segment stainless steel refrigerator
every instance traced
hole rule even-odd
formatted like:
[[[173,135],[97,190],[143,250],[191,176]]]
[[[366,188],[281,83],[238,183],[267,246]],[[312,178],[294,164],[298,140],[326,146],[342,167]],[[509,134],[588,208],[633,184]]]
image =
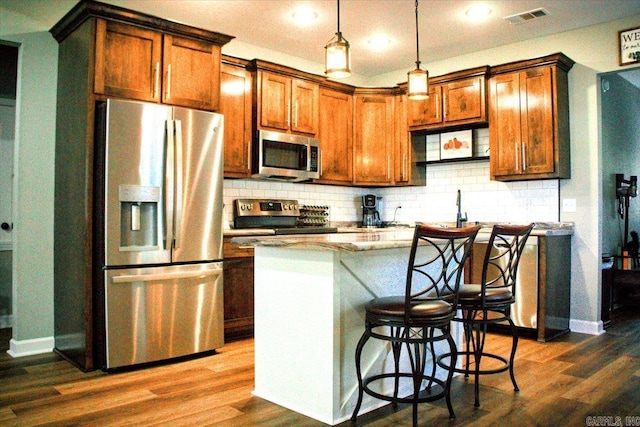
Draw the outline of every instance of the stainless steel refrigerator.
[[[222,247],[223,117],[219,114],[149,103],[119,100],[108,100],[97,105],[95,165],[97,169],[94,200],[95,246],[93,250],[96,270],[94,303],[96,359],[98,368],[110,369],[179,357],[213,350],[223,346],[223,280]]]

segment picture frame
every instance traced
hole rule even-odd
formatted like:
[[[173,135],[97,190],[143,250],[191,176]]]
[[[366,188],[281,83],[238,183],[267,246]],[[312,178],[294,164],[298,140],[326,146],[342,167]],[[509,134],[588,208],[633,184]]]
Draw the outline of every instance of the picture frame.
[[[458,131],[442,133],[440,136],[440,156],[441,160],[452,159],[468,158],[472,157],[473,151],[473,134],[472,130],[461,130]]]
[[[619,58],[619,65],[622,66],[640,63],[640,27],[633,28],[627,29],[618,32]]]

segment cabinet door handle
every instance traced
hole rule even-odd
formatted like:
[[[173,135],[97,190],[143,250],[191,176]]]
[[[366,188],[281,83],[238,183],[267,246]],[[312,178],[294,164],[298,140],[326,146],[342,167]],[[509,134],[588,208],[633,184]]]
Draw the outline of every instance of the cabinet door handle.
[[[294,104],[294,112],[293,110],[294,118],[294,127],[298,128],[298,100],[296,100]]]
[[[405,154],[403,154],[402,167],[402,175],[401,180],[403,180],[403,181],[407,179],[407,171],[408,167],[407,162],[407,155]]]
[[[514,143],[515,147],[515,170],[516,172],[520,170],[519,161],[519,143],[517,142]]]
[[[159,97],[160,76],[160,62],[156,62],[154,72],[154,81],[153,85],[154,87],[153,98],[156,99]]]
[[[171,92],[171,64],[169,64],[167,70],[167,80],[166,99],[169,100],[171,96],[170,90]]]
[[[391,175],[390,171],[391,167],[390,168],[391,161],[391,157],[389,156],[387,156],[387,177],[386,175],[387,180],[389,180]]]
[[[522,156],[522,168],[523,172],[525,172],[527,168],[526,157],[526,146],[524,142],[524,141],[521,142],[522,146],[521,150]]]
[[[246,144],[246,149],[247,155],[246,153],[247,161],[247,170],[251,171],[251,146],[252,142],[250,139]]]
[[[291,102],[289,99],[287,102],[287,113],[286,126],[289,127],[291,123]]]
[[[443,120],[446,120],[448,108],[447,102],[447,98],[446,94],[443,94],[443,100],[442,104],[443,104],[442,112]]]

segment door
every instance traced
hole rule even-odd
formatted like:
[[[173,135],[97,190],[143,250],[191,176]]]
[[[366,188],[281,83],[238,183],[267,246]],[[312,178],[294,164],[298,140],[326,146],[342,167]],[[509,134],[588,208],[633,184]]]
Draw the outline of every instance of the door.
[[[126,24],[100,19],[96,19],[95,74],[94,89],[96,93],[148,101],[160,101],[161,82],[162,34],[157,32]]]
[[[356,96],[356,121],[354,155],[355,184],[374,185],[386,185],[392,182],[394,128],[393,123],[393,97],[385,95],[375,96]]]
[[[173,144],[167,142],[167,125],[171,126],[172,108],[163,105],[129,101],[110,100],[103,106],[104,112],[98,116],[105,119],[104,131],[98,131],[105,150],[105,197],[104,204],[105,232],[104,246],[106,266],[114,266],[170,263],[173,227],[172,209],[173,203]]]
[[[203,111],[175,108],[173,117],[176,129],[175,156],[175,203],[174,236],[172,262],[210,261],[222,259],[223,179],[223,141],[224,123],[222,115]]]
[[[216,349],[224,345],[223,326],[223,268],[221,263],[217,263],[117,270],[108,270],[105,279],[106,365],[108,369],[183,356]]]
[[[206,110],[217,110],[219,105],[220,53],[220,47],[209,42],[174,36],[165,35],[163,39],[163,82],[162,101],[165,103]]]
[[[318,137],[321,145],[321,166],[320,181],[352,184],[353,178],[353,148],[352,141],[353,129],[353,96],[338,91],[322,88],[319,97],[319,112],[320,116]]]

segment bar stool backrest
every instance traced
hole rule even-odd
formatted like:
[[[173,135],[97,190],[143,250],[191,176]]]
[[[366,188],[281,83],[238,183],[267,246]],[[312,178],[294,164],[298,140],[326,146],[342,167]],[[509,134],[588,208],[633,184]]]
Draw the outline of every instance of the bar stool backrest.
[[[491,304],[490,297],[498,291],[508,290],[511,294],[511,303],[515,301],[515,292],[517,271],[520,259],[526,242],[533,228],[534,224],[527,225],[495,225],[492,230],[485,255],[482,274],[482,287],[481,298],[484,307]]]
[[[439,299],[444,299],[455,307],[457,303],[457,295],[464,265],[480,226],[471,226],[460,228],[447,228],[418,224],[415,230],[410,255],[406,282],[405,299],[405,313],[410,313],[410,306],[421,302]]]

